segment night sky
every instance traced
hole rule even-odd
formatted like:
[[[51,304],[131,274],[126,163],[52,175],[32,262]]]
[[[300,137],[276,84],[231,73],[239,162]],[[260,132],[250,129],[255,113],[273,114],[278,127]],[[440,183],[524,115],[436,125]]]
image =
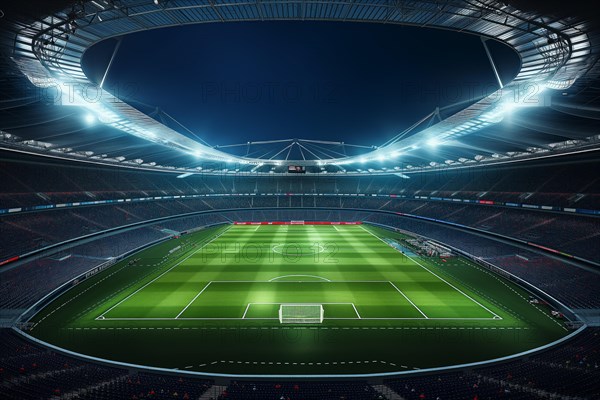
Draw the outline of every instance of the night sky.
[[[299,22],[254,22],[198,25],[149,31],[125,36],[104,87],[124,98],[159,107],[211,144],[227,144],[258,140],[298,138],[343,141],[356,144],[380,145],[430,112],[436,107],[476,98],[498,88],[479,37],[440,30],[372,24]],[[100,80],[116,42],[109,39],[86,52],[84,67],[92,79]],[[489,43],[504,80],[509,80],[518,71],[518,57],[509,49],[497,43]],[[146,112],[151,108],[138,106]]]

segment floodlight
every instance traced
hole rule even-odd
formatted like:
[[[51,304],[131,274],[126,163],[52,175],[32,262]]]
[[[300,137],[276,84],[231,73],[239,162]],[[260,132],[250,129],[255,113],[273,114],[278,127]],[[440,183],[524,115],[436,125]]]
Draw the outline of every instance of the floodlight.
[[[432,138],[427,141],[428,146],[432,147],[436,147],[440,144],[438,140],[436,138]]]
[[[85,122],[90,125],[95,123],[96,122],[96,118],[93,114],[89,113],[84,116],[84,118]]]
[[[507,101],[509,102],[505,102],[502,106],[502,110],[506,113],[509,113],[518,107],[518,103],[513,102],[511,101]]]

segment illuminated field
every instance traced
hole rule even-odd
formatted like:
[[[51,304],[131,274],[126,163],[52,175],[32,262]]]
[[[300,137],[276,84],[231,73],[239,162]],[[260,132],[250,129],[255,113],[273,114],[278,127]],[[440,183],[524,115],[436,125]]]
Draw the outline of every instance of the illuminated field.
[[[544,310],[528,303],[524,290],[457,256],[447,259],[419,257],[406,246],[403,235],[372,227],[353,225],[237,225],[210,229],[162,243],[131,258],[139,261],[128,265],[126,260],[80,284],[56,300],[34,318],[33,335],[66,348],[104,358],[149,365],[209,372],[251,374],[335,374],[398,371],[483,360],[511,354],[545,344],[562,336],[568,332]],[[281,304],[323,305],[323,323],[281,324],[278,314]],[[396,239],[396,249],[387,243]]]

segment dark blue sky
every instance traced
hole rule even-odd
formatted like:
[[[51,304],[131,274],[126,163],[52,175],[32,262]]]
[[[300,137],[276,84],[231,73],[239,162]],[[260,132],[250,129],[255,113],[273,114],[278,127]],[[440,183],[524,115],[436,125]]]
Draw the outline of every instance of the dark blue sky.
[[[259,22],[198,25],[149,31],[125,37],[105,85],[109,89],[118,87],[121,94],[161,108],[211,144],[239,143],[254,140],[297,138],[330,140],[369,145],[379,145],[406,128],[438,106],[443,106],[491,92],[497,85],[479,37],[439,30],[371,24],[296,22]],[[91,77],[101,77],[115,42],[111,39],[88,50],[83,65]],[[513,76],[518,66],[518,59],[512,51],[496,43],[491,43],[493,54],[505,79]]]

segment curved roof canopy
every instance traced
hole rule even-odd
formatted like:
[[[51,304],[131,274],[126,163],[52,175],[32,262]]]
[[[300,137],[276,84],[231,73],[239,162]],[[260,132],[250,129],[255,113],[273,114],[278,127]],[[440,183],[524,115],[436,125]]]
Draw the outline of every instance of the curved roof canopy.
[[[551,109],[553,92],[567,95],[575,82],[593,68],[598,58],[588,24],[579,18],[556,19],[518,10],[502,2],[486,0],[410,1],[394,1],[362,0],[353,2],[288,0],[250,2],[179,0],[95,0],[84,2],[31,23],[16,24],[12,39],[12,59],[31,83],[40,88],[53,88],[54,104],[62,104],[64,111],[53,112],[44,122],[67,118],[72,105],[85,108],[90,118],[113,130],[131,135],[142,150],[127,150],[120,156],[102,154],[102,139],[88,142],[87,149],[73,143],[47,142],[20,139],[18,123],[1,134],[4,144],[30,150],[50,152],[55,156],[76,158],[132,166],[182,171],[198,171],[200,163],[218,165],[203,170],[227,172],[278,173],[288,164],[307,166],[310,172],[365,173],[395,173],[399,171],[435,168],[441,165],[453,167],[483,163],[495,163],[597,147],[598,137],[582,123],[582,135],[566,136],[559,122],[554,129],[534,123],[535,119],[514,117],[510,124],[522,127],[524,136],[507,140],[502,147],[492,145],[501,138],[503,120],[512,110],[527,108],[541,119],[552,118],[560,104]],[[180,133],[176,126],[149,116],[91,81],[82,70],[81,62],[84,52],[96,43],[108,38],[156,28],[186,24],[253,20],[308,20],[369,22],[437,28],[469,33],[503,42],[517,52],[522,62],[521,69],[512,82],[500,82],[501,89],[446,118],[438,110],[427,117],[427,127],[415,133],[405,132],[382,145],[358,155],[346,155],[336,151],[327,157],[305,150],[301,159],[285,159],[286,150],[293,146],[306,149],[310,146],[340,146],[340,143],[310,143],[293,139],[281,142],[282,152],[268,158],[235,155],[203,143],[201,139]],[[536,134],[553,137],[555,141],[539,146]],[[152,160],[165,153],[177,155],[161,159],[162,167]],[[577,119],[589,117],[578,112]],[[491,153],[488,148],[500,149]]]

